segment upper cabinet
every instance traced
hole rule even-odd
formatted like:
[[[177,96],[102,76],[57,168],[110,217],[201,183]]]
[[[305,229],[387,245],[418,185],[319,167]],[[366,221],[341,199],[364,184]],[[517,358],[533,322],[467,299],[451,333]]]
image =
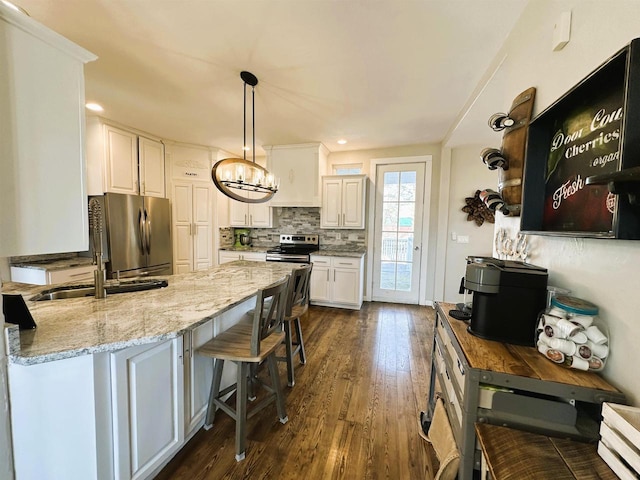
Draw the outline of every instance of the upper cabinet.
[[[366,179],[366,175],[340,175],[336,176],[322,176],[322,207],[320,212],[321,222],[321,228],[342,229],[365,229]]]
[[[326,172],[327,157],[329,152],[323,144],[319,143],[304,144],[271,146],[263,146],[268,158],[267,163],[268,170],[280,181],[280,186],[278,191],[270,202],[272,207],[321,207],[321,178]]]
[[[11,256],[80,251],[88,249],[88,221],[86,195],[84,145],[84,64],[97,57],[43,26],[31,18],[0,3],[0,36],[2,43],[0,50],[0,110],[2,117],[0,134],[0,256]]]
[[[159,140],[141,136],[134,132],[113,125],[98,117],[90,117],[87,122],[87,154],[88,190],[90,195],[100,195],[106,192],[129,194],[135,194],[165,198],[165,164],[164,145]]]
[[[272,207],[270,208],[271,202],[259,203],[245,203],[233,200],[229,200],[229,220],[230,226],[239,227],[270,228],[274,226]]]

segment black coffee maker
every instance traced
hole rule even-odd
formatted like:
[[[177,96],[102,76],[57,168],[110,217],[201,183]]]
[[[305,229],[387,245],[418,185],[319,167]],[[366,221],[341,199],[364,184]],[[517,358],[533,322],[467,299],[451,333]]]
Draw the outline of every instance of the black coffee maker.
[[[521,345],[535,346],[535,332],[538,315],[546,306],[546,291],[548,276],[547,269],[519,261],[502,260],[491,257],[468,257],[464,283],[464,287],[473,292],[473,301],[469,329],[472,334],[485,339]]]

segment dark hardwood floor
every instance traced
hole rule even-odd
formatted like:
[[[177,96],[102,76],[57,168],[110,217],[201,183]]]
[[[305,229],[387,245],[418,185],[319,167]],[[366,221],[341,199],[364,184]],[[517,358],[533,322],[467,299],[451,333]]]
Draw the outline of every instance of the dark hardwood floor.
[[[380,303],[365,303],[360,311],[313,307],[301,321],[307,356],[307,365],[296,365],[296,385],[292,388],[286,387],[286,367],[280,364],[281,381],[285,390],[288,423],[280,425],[273,405],[248,420],[246,460],[238,463],[234,458],[234,421],[224,413],[218,411],[213,428],[208,431],[201,429],[156,478],[185,480],[216,479],[370,479],[387,478],[396,480],[429,478],[428,447],[419,434],[419,414],[426,409],[429,383],[431,348],[435,313],[431,307]]]

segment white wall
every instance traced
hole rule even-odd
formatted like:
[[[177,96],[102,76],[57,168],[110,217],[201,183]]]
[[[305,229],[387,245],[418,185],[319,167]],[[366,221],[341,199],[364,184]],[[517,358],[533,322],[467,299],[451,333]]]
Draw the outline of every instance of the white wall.
[[[448,213],[447,225],[441,225],[446,231],[446,240],[438,252],[439,257],[445,256],[444,301],[454,303],[463,301],[464,296],[459,293],[460,280],[466,273],[466,256],[492,256],[494,225],[486,222],[480,227],[473,221],[467,221],[467,214],[462,211],[466,197],[473,197],[476,190],[482,190],[486,188],[497,189],[498,175],[496,171],[490,171],[480,159],[480,153],[484,146],[467,146],[451,150],[450,173],[451,181],[447,203]],[[469,243],[459,243],[460,236],[469,236]],[[458,236],[457,240],[452,240],[453,232]],[[496,216],[502,216],[499,212]]]
[[[590,72],[640,33],[640,2],[616,0],[606,1],[578,0],[531,0],[497,58],[507,55],[503,68],[505,73],[502,105],[507,105],[518,93],[531,86],[538,88],[534,114],[539,113]],[[608,325],[611,336],[612,353],[603,373],[608,380],[622,390],[634,405],[640,404],[640,376],[634,366],[637,362],[637,350],[640,343],[640,323],[637,312],[640,263],[640,241],[625,241],[531,236],[534,248],[530,263],[547,267],[550,273],[549,284],[570,288],[575,296],[590,300],[600,307],[600,316]],[[553,53],[551,46],[554,23],[563,11],[572,10],[571,41],[563,50]],[[513,235],[519,228],[519,219],[499,217],[495,227],[509,228]]]

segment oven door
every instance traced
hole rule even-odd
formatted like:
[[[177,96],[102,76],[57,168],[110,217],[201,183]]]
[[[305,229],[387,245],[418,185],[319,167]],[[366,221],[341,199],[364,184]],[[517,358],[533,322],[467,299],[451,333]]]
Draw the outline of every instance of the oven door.
[[[310,256],[307,254],[295,254],[289,253],[285,254],[281,253],[267,253],[266,257],[266,261],[275,262],[303,263],[310,263]]]

